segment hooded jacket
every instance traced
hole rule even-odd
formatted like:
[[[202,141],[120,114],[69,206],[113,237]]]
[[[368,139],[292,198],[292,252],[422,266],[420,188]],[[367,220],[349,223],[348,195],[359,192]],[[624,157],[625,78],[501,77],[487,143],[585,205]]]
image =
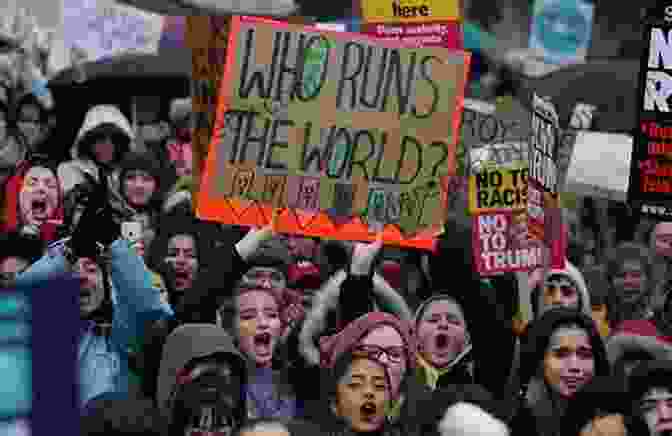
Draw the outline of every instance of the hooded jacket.
[[[561,276],[567,278],[576,284],[577,289],[579,296],[579,310],[583,313],[592,317],[592,308],[590,296],[587,285],[581,272],[567,260],[565,262],[565,268],[559,269],[550,269],[544,278],[543,269],[537,269],[531,274],[529,279],[530,283],[530,289],[532,289],[532,302],[533,312],[536,318],[540,317],[547,309],[543,303],[543,295],[541,288],[545,279],[554,276]]]
[[[106,125],[114,126],[129,139],[128,149],[119,151],[119,157],[129,151],[136,151],[135,135],[128,120],[116,106],[104,105],[98,105],[89,110],[70,150],[72,160],[62,163],[58,168],[58,174],[65,196],[77,185],[87,181],[82,173],[88,173],[97,183],[101,181],[102,169],[85,154],[83,146],[88,145],[86,140],[89,134],[99,127]],[[119,176],[118,171],[114,171],[107,175],[107,181],[110,188],[113,202],[118,204],[122,201],[119,192]],[[120,205],[116,204],[117,208],[121,209]]]
[[[594,377],[610,375],[610,368],[604,344],[591,317],[575,310],[564,308],[554,308],[545,313],[531,325],[522,347],[520,373],[522,386],[518,400],[518,408],[511,424],[514,434],[525,431],[532,435],[546,436],[559,434],[562,411],[558,409],[553,400],[553,394],[540,373],[540,369],[543,364],[545,354],[552,335],[559,327],[576,324],[587,332],[592,349],[595,362]]]
[[[218,355],[222,355],[233,368],[241,377],[243,388],[237,393],[239,400],[235,418],[237,423],[242,424],[246,418],[244,385],[247,381],[247,373],[245,359],[236,348],[230,335],[223,329],[217,326],[209,324],[186,324],[176,328],[167,338],[163,349],[157,382],[157,394],[156,399],[159,412],[170,430],[170,434],[180,430],[174,428],[176,421],[174,406],[174,397],[177,386],[178,378],[182,370],[195,360]]]
[[[78,348],[78,364],[80,388],[80,405],[84,406],[91,399],[105,392],[128,392],[130,387],[129,376],[129,354],[135,345],[144,335],[144,327],[147,323],[173,315],[171,309],[161,302],[159,292],[152,287],[150,273],[140,258],[125,240],[117,240],[109,248],[109,268],[111,285],[113,313],[112,326],[109,334],[102,334],[100,329],[91,321],[82,321],[82,331]],[[49,246],[48,253],[17,277],[17,285],[28,286],[68,272],[71,268],[63,253],[64,241],[59,241]]]
[[[436,368],[423,358],[419,350],[417,354],[417,361],[416,374],[420,382],[426,385],[432,391],[441,386],[446,386],[449,384],[470,384],[474,382],[472,357],[471,353],[472,349],[472,345],[468,331],[468,327],[465,322],[466,341],[463,349],[445,368]],[[436,295],[424,301],[417,309],[414,319],[414,324],[416,335],[418,330],[418,324],[431,304],[438,301],[447,300],[455,303],[455,299],[447,295]]]

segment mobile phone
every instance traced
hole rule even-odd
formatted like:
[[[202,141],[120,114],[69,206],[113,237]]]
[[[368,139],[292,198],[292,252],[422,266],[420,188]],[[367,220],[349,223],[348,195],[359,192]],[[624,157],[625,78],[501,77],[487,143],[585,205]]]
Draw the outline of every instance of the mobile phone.
[[[131,242],[136,242],[142,238],[143,232],[143,227],[141,222],[133,221],[128,222],[123,222],[121,228],[122,237],[127,240]]]

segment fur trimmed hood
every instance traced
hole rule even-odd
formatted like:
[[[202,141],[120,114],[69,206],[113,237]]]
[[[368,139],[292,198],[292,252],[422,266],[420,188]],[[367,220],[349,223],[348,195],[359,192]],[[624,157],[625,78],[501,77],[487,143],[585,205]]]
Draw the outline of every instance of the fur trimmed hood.
[[[532,292],[532,302],[535,318],[539,318],[546,309],[543,306],[543,295],[540,288],[546,278],[553,276],[562,276],[566,277],[574,283],[578,289],[581,307],[581,311],[588,316],[592,316],[592,306],[589,291],[585,280],[582,273],[573,265],[567,260],[565,260],[565,268],[559,269],[554,268],[549,270],[545,277],[542,269],[537,269],[530,275],[528,283]]]
[[[329,315],[337,310],[341,286],[347,277],[347,272],[340,270],[330,278],[314,296],[312,306],[307,314],[299,335],[299,350],[302,357],[310,364],[316,366],[320,364],[320,351],[317,344],[320,337],[324,335],[328,328]],[[413,316],[410,308],[400,294],[395,290],[378,274],[374,274],[373,281],[373,293],[379,306],[400,308],[394,315],[405,321],[412,322]]]
[[[627,353],[642,352],[649,354],[655,360],[672,360],[672,344],[667,343],[655,336],[642,335],[632,332],[624,332],[622,331],[610,337],[606,343],[607,354],[610,362],[614,365],[620,361]]]

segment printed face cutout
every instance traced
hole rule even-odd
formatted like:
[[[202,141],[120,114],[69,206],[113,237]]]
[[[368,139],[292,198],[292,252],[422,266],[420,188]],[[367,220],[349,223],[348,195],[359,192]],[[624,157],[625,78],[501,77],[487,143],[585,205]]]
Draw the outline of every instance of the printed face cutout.
[[[378,431],[385,421],[386,404],[389,400],[389,388],[384,366],[380,363],[369,359],[362,358],[353,360],[348,370],[338,382],[335,402],[333,406],[334,413],[345,420],[353,431],[358,433]]]
[[[136,207],[146,207],[156,191],[157,187],[156,179],[145,171],[138,170],[128,171],[123,182],[123,188],[126,199],[131,206]]]
[[[40,226],[48,220],[53,218],[59,206],[60,199],[59,184],[56,174],[50,169],[39,166],[34,166],[28,170],[24,177],[24,181],[19,193],[19,209],[21,221],[24,225]]]
[[[654,240],[656,255],[664,257],[672,257],[672,222],[662,222],[657,224],[654,230]]]
[[[177,291],[182,291],[191,288],[198,272],[198,265],[197,252],[194,239],[191,235],[175,235],[168,242],[167,255],[164,260],[173,268],[175,276],[175,281],[174,286]]]
[[[417,335],[422,358],[436,368],[443,368],[450,364],[464,348],[466,340],[466,331],[464,317],[460,308],[455,302],[446,299],[432,302],[426,310],[418,324]]]
[[[605,435],[614,436],[627,436],[627,431],[625,425],[624,417],[619,414],[609,414],[611,415],[600,416],[595,418],[585,425],[583,429],[580,431],[579,436],[601,436]]]
[[[230,436],[239,424],[235,419],[235,411],[239,406],[242,381],[229,364],[220,359],[210,359],[199,363],[189,372],[187,379],[177,400],[177,407],[187,414],[187,424],[185,428],[185,436]]]
[[[14,257],[9,257],[0,261],[0,288],[6,288],[12,286],[15,280],[16,276],[27,269],[30,263],[25,259]]]
[[[672,392],[667,388],[656,387],[649,390],[643,397],[640,406],[640,411],[649,429],[650,435],[654,436],[658,436],[667,431],[672,431]]]
[[[593,352],[588,335],[584,330],[577,327],[561,327],[555,331],[551,337],[543,362],[545,381],[556,393],[566,398],[570,398],[582,387],[592,379],[595,368]]]
[[[384,364],[387,369],[390,380],[391,393],[394,399],[398,397],[401,382],[406,373],[408,357],[405,345],[402,337],[397,330],[390,326],[386,325],[377,328],[373,330],[361,340],[359,345],[364,346],[370,346],[382,348],[385,352],[380,355],[377,360]],[[399,350],[403,350],[404,358],[399,360],[394,356],[398,354]]]
[[[256,287],[264,289],[286,289],[286,278],[282,272],[274,268],[268,267],[253,267],[245,274],[242,280],[242,283],[250,287]]]
[[[104,299],[104,290],[102,273],[99,267],[93,260],[86,258],[80,258],[75,266],[75,273],[80,280],[80,314],[83,318],[89,315],[100,307]]]
[[[620,270],[613,279],[613,284],[616,294],[623,303],[628,304],[635,304],[644,296],[647,284],[647,277],[644,271],[643,265],[639,261],[629,260],[624,261]]]
[[[282,325],[277,301],[270,293],[262,291],[249,291],[237,296],[236,319],[236,331],[241,351],[259,367],[269,367],[272,363],[273,354],[282,330]]]
[[[552,275],[546,280],[544,285],[542,307],[543,311],[556,307],[578,308],[580,303],[580,298],[577,285],[570,278],[559,275]]]

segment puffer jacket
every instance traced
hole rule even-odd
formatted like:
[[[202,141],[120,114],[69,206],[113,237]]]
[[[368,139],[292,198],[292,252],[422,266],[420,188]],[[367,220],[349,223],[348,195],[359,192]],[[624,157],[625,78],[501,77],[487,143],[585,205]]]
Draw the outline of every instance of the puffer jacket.
[[[152,287],[150,272],[126,240],[117,240],[109,248],[109,272],[113,313],[111,330],[102,329],[93,322],[82,321],[82,331],[78,349],[78,365],[80,389],[80,404],[83,408],[90,399],[106,392],[126,392],[131,388],[129,380],[129,352],[137,341],[143,337],[145,324],[172,315],[172,310],[165,304],[161,302],[159,292]],[[59,241],[50,245],[48,253],[17,277],[17,284],[27,286],[66,273],[70,267],[63,254],[64,242]]]

